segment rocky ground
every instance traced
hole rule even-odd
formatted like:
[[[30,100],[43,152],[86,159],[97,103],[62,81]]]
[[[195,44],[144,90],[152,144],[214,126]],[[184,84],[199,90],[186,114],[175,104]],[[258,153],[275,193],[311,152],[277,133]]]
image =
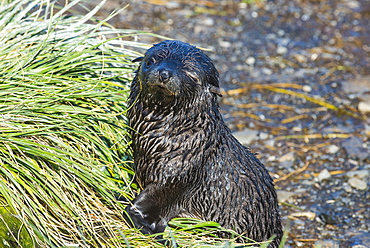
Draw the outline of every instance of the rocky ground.
[[[289,231],[286,247],[370,247],[370,82],[370,0],[318,0],[232,1],[182,0],[166,1],[156,0],[123,2],[110,0],[99,14],[104,18],[113,10],[129,3],[128,7],[112,20],[111,24],[118,28],[138,29],[181,40],[208,49],[207,53],[214,61],[220,73],[223,96],[220,102],[225,119],[237,137],[259,155],[276,181],[284,224]],[[160,38],[144,36],[139,40],[150,43],[160,42]],[[90,7],[95,4],[91,0]]]

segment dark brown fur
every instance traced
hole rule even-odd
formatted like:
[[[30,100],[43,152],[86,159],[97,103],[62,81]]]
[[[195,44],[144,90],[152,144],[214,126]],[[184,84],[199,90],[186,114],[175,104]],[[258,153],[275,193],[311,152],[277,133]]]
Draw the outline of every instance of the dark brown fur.
[[[141,60],[140,66],[132,83],[130,98],[130,108],[128,113],[132,130],[132,146],[134,153],[135,170],[137,179],[143,190],[126,209],[136,227],[149,234],[162,232],[170,219],[177,217],[189,217],[218,222],[224,227],[231,229],[256,241],[264,241],[276,234],[276,238],[270,247],[277,247],[282,235],[282,228],[278,209],[277,198],[272,179],[265,168],[250,150],[239,143],[224,122],[220,113],[217,98],[219,91],[218,73],[209,57],[195,47],[179,41],[165,41],[150,48]]]

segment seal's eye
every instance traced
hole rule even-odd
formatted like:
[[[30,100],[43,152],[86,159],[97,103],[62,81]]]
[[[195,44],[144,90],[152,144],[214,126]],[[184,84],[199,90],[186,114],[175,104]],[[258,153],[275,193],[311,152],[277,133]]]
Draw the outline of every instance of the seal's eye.
[[[154,58],[149,58],[146,62],[146,66],[150,66],[156,62]]]

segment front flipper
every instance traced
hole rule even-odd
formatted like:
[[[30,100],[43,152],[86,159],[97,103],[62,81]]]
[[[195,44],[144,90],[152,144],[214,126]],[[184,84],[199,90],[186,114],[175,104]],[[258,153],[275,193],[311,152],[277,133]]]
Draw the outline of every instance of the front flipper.
[[[133,226],[141,230],[142,233],[147,234],[151,234],[160,233],[164,231],[168,221],[162,216],[163,212],[163,203],[161,204],[164,198],[157,200],[154,198],[157,192],[152,188],[148,187],[139,194],[134,200],[131,205],[126,206],[126,211],[132,220]]]

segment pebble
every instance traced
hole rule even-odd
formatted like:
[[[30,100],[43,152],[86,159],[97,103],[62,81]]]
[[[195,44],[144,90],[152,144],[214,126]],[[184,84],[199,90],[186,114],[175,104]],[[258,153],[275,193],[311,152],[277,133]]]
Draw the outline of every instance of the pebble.
[[[351,201],[351,199],[346,197],[342,198],[341,199],[341,200],[344,204],[349,205],[350,205]],[[351,191],[352,193],[352,190]]]
[[[295,73],[296,72],[294,68],[288,67],[284,69],[283,72],[285,75],[294,75]]]
[[[175,9],[180,7],[180,3],[176,1],[169,1],[166,3],[166,7],[170,9]]]
[[[305,63],[307,62],[307,58],[303,55],[299,54],[293,54],[295,55],[291,55],[297,60],[297,62],[301,63]]]
[[[247,65],[252,66],[255,64],[256,60],[254,57],[248,57],[245,62],[246,62]]]
[[[334,154],[338,152],[339,151],[339,147],[335,145],[331,145],[327,147],[326,152],[332,154]]]
[[[361,102],[358,104],[358,108],[360,112],[365,113],[369,113],[370,111],[370,102]]]
[[[365,127],[365,131],[369,136],[370,134],[370,125],[367,125],[366,123]]]
[[[293,192],[286,191],[282,190],[277,190],[278,201],[283,203],[284,202],[285,202],[290,198],[296,194]]]
[[[284,36],[285,35],[285,31],[281,29],[277,31],[277,34],[280,36]]]
[[[290,153],[287,153],[283,155],[279,158],[279,162],[292,161],[294,160],[294,154],[296,153],[292,152],[288,152]]]
[[[208,26],[213,26],[215,21],[213,21],[215,20],[211,18],[207,18],[203,20],[202,20],[201,24]]]
[[[329,179],[331,176],[330,172],[326,169],[323,169],[319,174],[317,177],[319,181],[326,180],[324,179]]]
[[[293,126],[291,130],[294,132],[301,132],[302,130],[302,128],[297,126],[294,126],[294,128]]]
[[[261,140],[265,140],[269,138],[269,134],[267,133],[261,132],[259,135],[259,137]]]
[[[364,180],[357,178],[350,178],[348,181],[349,185],[354,188],[360,190],[366,190],[367,188],[367,184]]]
[[[340,247],[338,242],[333,240],[318,240],[320,241],[316,241],[314,245],[315,248],[338,248]]]
[[[282,161],[284,162],[280,162],[278,166],[279,169],[286,169],[291,170],[293,166],[294,161]]]
[[[306,185],[310,186],[314,184],[315,183],[314,180],[302,180],[301,183],[302,185]]]
[[[274,155],[270,155],[269,157],[268,155],[267,161],[272,162],[270,161],[275,161],[276,160],[276,156]]]
[[[291,42],[291,39],[289,38],[277,38],[275,42],[277,42],[278,46],[285,47]],[[280,36],[279,32],[278,33]]]
[[[303,89],[303,91],[307,92],[311,92],[312,91],[312,87],[308,85],[304,85],[302,89]]]
[[[238,141],[244,145],[249,145],[252,141],[256,139],[259,132],[255,130],[247,129],[243,129],[245,130],[234,132],[233,134]]]
[[[227,48],[231,47],[231,42],[227,41],[219,40],[219,43],[220,47]]]
[[[274,147],[275,145],[275,140],[273,139],[268,139],[270,140],[266,140],[265,143],[266,146]]]
[[[343,183],[343,188],[347,193],[351,193],[352,191],[352,187],[347,183]]]
[[[251,13],[251,15],[253,18],[257,18],[258,17],[258,13],[254,11]]]
[[[360,96],[364,94],[369,91],[370,91],[370,75],[366,75],[368,76],[360,76],[350,81],[344,81],[342,86],[343,90],[347,93],[355,93]]]
[[[276,53],[281,55],[287,53],[288,51],[287,47],[283,46],[278,46],[276,50]]]
[[[318,58],[319,55],[317,53],[313,53],[310,58],[313,62],[314,61]]]
[[[308,75],[312,75],[316,73],[316,70],[314,69],[309,69],[303,68],[305,69],[300,69],[296,70],[296,77],[300,78],[305,77]]]
[[[348,0],[343,3],[345,4],[350,8],[355,9],[360,8],[360,3],[356,0]]]
[[[365,159],[370,156],[369,155],[368,151],[363,147],[363,142],[361,138],[357,137],[352,137],[345,139],[342,143],[342,145],[346,151],[349,157],[356,157],[361,159],[361,160]]]
[[[271,75],[272,74],[272,70],[268,68],[262,68],[262,73],[266,75]]]
[[[346,176],[350,177],[348,178],[353,178],[355,177],[363,179],[364,178],[368,177],[370,174],[369,170],[357,170],[355,171],[350,171],[346,173]]]

